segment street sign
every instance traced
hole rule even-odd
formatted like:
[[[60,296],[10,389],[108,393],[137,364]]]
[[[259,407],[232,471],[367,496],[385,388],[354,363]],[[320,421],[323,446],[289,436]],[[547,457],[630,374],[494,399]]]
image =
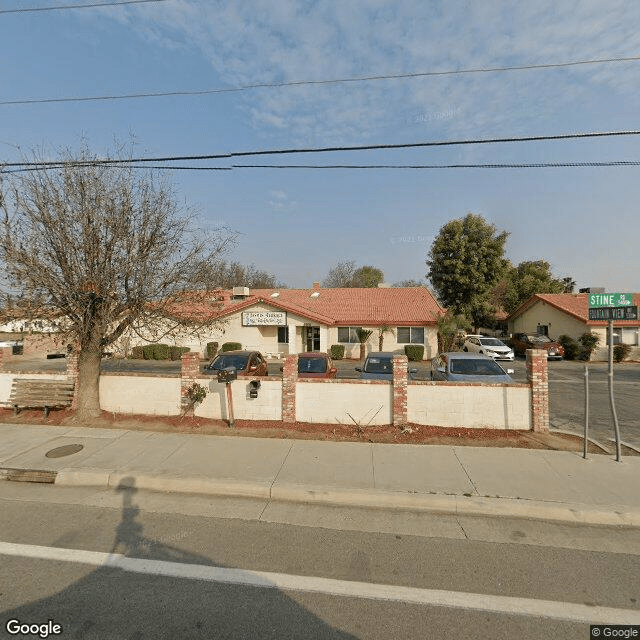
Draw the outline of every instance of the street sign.
[[[627,307],[633,305],[633,298],[632,294],[626,293],[605,293],[601,294],[589,294],[589,308],[623,307]]]
[[[592,321],[625,320],[638,320],[638,306],[627,306],[625,307],[608,307],[596,308],[590,307],[588,310],[588,319]]]

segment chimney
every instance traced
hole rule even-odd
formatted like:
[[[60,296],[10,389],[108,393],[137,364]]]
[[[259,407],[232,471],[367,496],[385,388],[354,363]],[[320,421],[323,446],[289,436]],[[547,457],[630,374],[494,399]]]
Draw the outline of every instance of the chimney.
[[[315,289],[320,289],[320,282],[313,282],[313,284],[312,288]]]

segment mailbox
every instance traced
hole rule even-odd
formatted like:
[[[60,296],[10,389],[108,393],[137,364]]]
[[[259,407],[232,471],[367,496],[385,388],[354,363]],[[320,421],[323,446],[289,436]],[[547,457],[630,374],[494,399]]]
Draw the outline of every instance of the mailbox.
[[[229,383],[237,379],[237,371],[235,367],[228,367],[217,372],[217,376],[218,382]]]
[[[249,397],[252,398],[257,398],[258,396],[258,391],[261,385],[260,381],[256,380],[254,380],[249,383]]]

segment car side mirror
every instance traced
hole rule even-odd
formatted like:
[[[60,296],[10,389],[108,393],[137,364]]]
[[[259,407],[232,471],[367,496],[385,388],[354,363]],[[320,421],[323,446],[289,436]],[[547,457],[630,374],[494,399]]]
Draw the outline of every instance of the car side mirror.
[[[418,369],[414,368],[408,370],[409,373],[417,373],[418,371]]]

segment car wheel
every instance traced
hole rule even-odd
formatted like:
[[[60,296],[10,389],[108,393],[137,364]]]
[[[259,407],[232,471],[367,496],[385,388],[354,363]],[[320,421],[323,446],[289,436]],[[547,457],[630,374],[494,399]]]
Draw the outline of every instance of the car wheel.
[[[468,348],[466,347],[464,347],[463,350],[464,352],[468,352]]]

